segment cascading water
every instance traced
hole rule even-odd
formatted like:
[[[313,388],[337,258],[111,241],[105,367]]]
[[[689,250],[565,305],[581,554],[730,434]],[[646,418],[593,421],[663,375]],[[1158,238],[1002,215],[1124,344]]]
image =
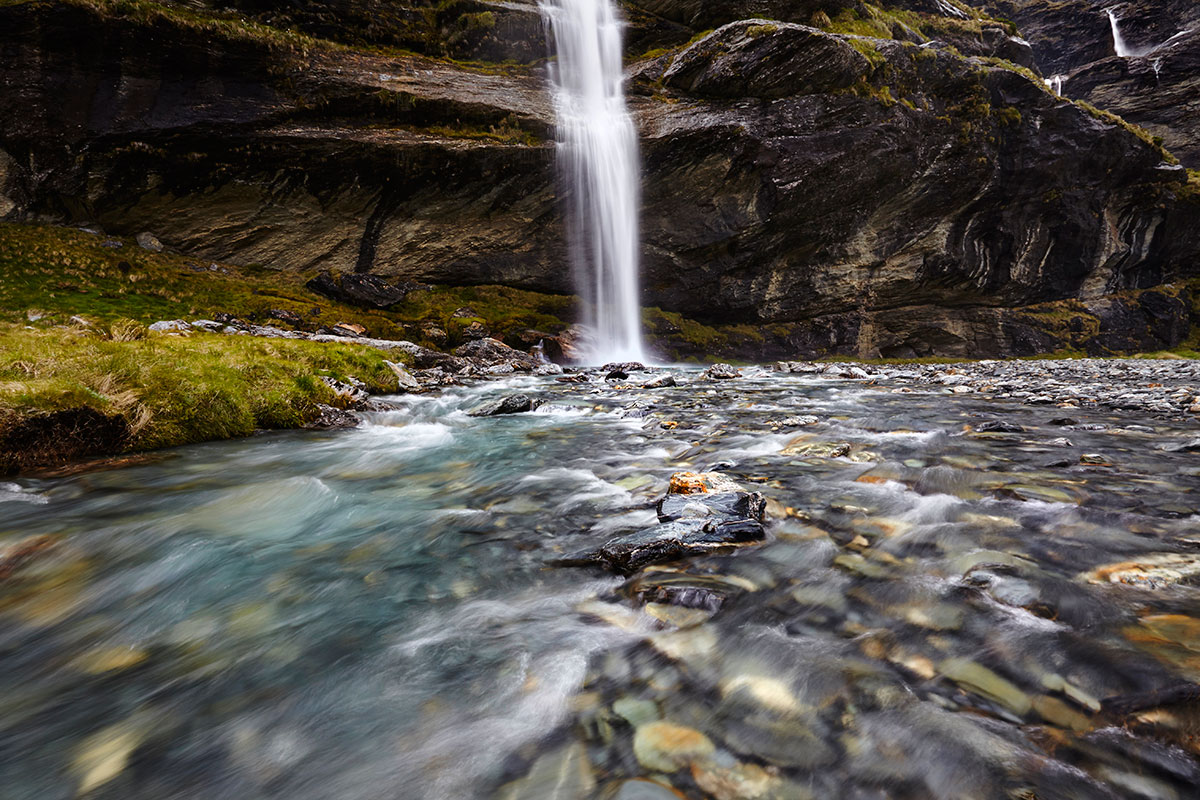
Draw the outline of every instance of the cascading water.
[[[611,0],[542,0],[540,7],[553,39],[558,62],[552,66],[560,167],[569,197],[568,240],[577,282],[585,302],[585,324],[593,340],[585,347],[586,358],[598,362],[644,360],[638,291],[639,234],[638,226],[639,184],[636,132],[625,102],[622,67],[622,25]]]
[[[1119,57],[1129,57],[1132,53],[1121,35],[1117,18],[1114,9],[1110,8],[1106,10],[1110,22],[1115,54]]]

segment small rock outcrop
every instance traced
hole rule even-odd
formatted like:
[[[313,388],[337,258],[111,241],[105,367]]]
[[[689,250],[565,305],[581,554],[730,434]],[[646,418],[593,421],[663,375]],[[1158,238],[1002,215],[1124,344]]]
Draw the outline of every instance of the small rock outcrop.
[[[668,494],[657,503],[658,525],[642,531],[613,538],[594,549],[557,559],[553,563],[564,566],[601,566],[622,574],[633,573],[648,565],[706,553],[723,548],[761,541],[764,537],[765,500],[760,493],[744,491],[736,482],[719,473],[676,473],[671,479]]]
[[[305,284],[306,288],[329,299],[359,307],[384,309],[401,302],[414,287],[413,285],[401,286],[394,285],[375,275],[357,274],[334,275],[328,271],[323,271]]]
[[[845,89],[867,75],[870,62],[844,39],[807,26],[752,18],[725,25],[682,51],[661,77],[664,85],[699,96],[718,98],[758,97],[772,98]]]
[[[523,394],[514,394],[481,403],[466,413],[470,417],[485,417],[521,413],[533,411],[542,404],[542,400]]]

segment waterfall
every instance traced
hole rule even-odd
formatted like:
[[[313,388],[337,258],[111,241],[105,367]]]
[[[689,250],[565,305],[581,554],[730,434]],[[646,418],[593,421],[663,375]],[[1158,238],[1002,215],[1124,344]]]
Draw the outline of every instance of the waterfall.
[[[585,356],[597,362],[643,360],[638,280],[639,242],[639,175],[636,132],[624,96],[622,64],[622,24],[611,0],[541,0],[540,6],[558,58],[551,70],[556,113],[559,167],[569,200],[567,236],[576,280],[585,304],[585,323],[591,341]]]
[[[1110,22],[1115,54],[1120,57],[1130,57],[1132,53],[1125,42],[1120,32],[1117,18],[1114,9],[1110,8],[1106,10]]]

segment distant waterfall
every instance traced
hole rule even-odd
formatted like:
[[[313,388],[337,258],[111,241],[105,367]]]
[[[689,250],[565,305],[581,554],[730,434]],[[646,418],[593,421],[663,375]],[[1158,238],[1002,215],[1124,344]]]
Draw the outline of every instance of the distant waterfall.
[[[588,358],[598,362],[644,360],[639,303],[639,175],[636,132],[625,101],[622,66],[622,24],[614,10],[613,0],[541,0],[540,8],[552,36],[558,62],[552,66],[560,169],[569,194],[568,239],[576,280],[585,303],[585,323],[593,340],[584,348]]]
[[[1125,42],[1120,32],[1118,21],[1114,9],[1110,8],[1106,10],[1110,23],[1115,54],[1120,57],[1128,57],[1133,55],[1131,51]]]

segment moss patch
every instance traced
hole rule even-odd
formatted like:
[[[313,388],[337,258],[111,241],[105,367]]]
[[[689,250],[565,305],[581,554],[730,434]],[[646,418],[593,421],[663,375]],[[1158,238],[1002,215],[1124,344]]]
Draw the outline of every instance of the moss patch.
[[[203,441],[245,436],[260,428],[295,428],[315,418],[318,403],[336,404],[337,398],[320,376],[344,381],[352,377],[362,381],[371,392],[393,391],[397,381],[384,359],[397,357],[363,346],[206,334],[182,336],[147,334],[139,324],[126,321],[106,326],[34,328],[0,322],[0,472],[49,464],[80,455],[144,450]]]

